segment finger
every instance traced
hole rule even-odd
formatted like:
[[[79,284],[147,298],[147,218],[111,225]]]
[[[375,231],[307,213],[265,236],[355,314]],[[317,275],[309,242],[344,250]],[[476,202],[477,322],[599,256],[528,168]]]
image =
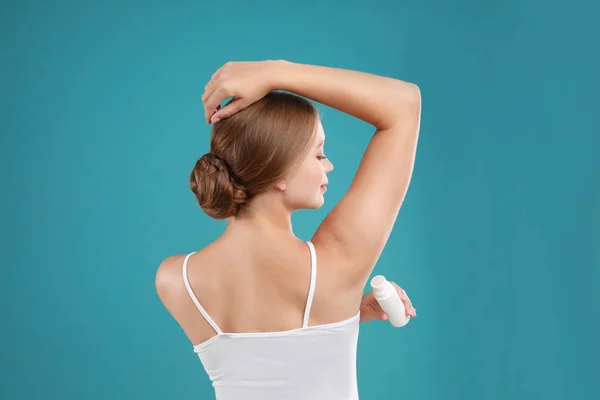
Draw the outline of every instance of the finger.
[[[383,321],[386,321],[388,318],[388,314],[384,312],[379,314],[379,319]]]
[[[202,96],[202,101],[205,102],[216,89],[218,86],[217,79],[213,78],[205,85],[204,92]]]
[[[222,73],[224,66],[222,66],[216,70],[211,76],[207,84],[208,87],[211,83],[213,83],[219,79]]]
[[[211,99],[214,99],[214,90],[209,93],[204,94],[202,99],[204,107],[205,117],[206,122],[210,124],[210,119],[216,110],[216,106],[215,108],[212,104],[212,102],[210,106],[209,103],[210,101],[211,103]],[[219,103],[217,103],[218,107]]]
[[[410,304],[410,300],[407,295],[405,291],[395,283],[393,281],[392,283],[395,288],[401,299],[405,304],[408,303],[412,308],[412,304]]]
[[[413,308],[412,304],[409,298],[405,293],[401,298],[407,309],[408,310],[412,310]]]
[[[412,304],[408,296],[404,295],[404,297],[401,296],[401,299],[405,306],[405,310],[407,315],[412,317],[416,317],[416,311],[412,305]]]
[[[202,100],[205,104],[207,100],[215,91],[222,83],[222,79],[220,79],[222,74],[223,66],[221,68],[217,69],[205,86],[204,88],[204,92],[202,96]],[[206,121],[210,120],[210,114]]]
[[[237,112],[247,107],[247,102],[243,99],[237,99],[232,101],[223,108],[219,109],[212,117],[210,122],[215,123],[223,119],[227,118],[231,116]]]
[[[205,114],[207,122],[210,122],[218,105],[225,99],[229,97],[224,89],[220,88],[214,91],[207,99],[204,104],[205,110]]]
[[[392,282],[392,283],[396,289],[402,301],[405,306],[406,313],[407,315],[412,317],[416,317],[416,311],[414,308],[410,299],[406,293],[405,290],[398,286],[396,283]]]

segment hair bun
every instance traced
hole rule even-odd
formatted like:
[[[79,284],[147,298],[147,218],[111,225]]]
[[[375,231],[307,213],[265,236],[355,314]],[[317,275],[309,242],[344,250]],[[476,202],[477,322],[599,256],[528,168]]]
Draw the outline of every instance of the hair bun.
[[[236,215],[241,205],[245,203],[247,199],[247,192],[243,185],[237,180],[226,161],[220,157],[212,153],[206,153],[197,161],[193,170],[190,175],[190,187],[195,194],[201,208],[211,217],[217,219],[224,219]]]

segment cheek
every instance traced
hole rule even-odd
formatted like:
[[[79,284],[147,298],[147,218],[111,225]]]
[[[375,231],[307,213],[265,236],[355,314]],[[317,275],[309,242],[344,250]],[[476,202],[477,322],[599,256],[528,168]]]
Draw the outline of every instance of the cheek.
[[[326,167],[326,161],[320,161],[320,162],[314,169],[313,176],[314,174],[315,179],[323,180],[323,178],[326,174],[326,170],[325,165]]]
[[[303,175],[301,180],[302,184],[305,188],[308,187],[314,186],[315,184],[319,185],[323,178],[322,169],[320,165],[311,165],[311,167],[306,169]]]
[[[320,190],[320,187],[323,182],[325,174],[323,165],[316,163],[312,163],[309,165],[305,165],[301,171],[290,180],[290,186],[294,188],[295,195],[299,195],[302,197],[307,196],[313,196],[310,194],[316,190]]]

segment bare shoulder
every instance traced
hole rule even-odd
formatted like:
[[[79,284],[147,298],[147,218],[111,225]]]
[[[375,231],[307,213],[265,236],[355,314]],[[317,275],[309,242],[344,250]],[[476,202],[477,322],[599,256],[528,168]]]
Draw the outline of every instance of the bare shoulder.
[[[156,272],[156,285],[162,287],[167,286],[173,283],[177,278],[181,278],[182,274],[183,263],[185,259],[186,255],[184,254],[175,254],[167,257],[160,263]]]
[[[165,283],[171,279],[174,274],[176,270],[183,266],[183,263],[186,256],[185,254],[175,254],[167,257],[160,263],[156,272],[156,279],[161,283]]]
[[[184,303],[188,303],[188,296],[183,277],[183,265],[188,254],[176,254],[167,257],[160,263],[157,269],[155,277],[155,284],[156,290],[163,304],[173,313],[175,306]],[[210,250],[212,244],[202,249],[195,251],[191,258],[193,258],[196,267],[211,262],[213,257]]]
[[[157,293],[163,305],[180,326],[188,337],[192,343],[199,343],[211,337],[214,333],[211,327],[203,318],[199,317],[198,311],[186,288],[183,276],[183,264],[188,254],[177,254],[165,258],[159,265],[156,272],[155,283]],[[189,259],[193,261],[195,269],[207,265],[207,257],[206,248],[195,252]],[[190,285],[194,284],[193,279],[190,278]]]
[[[181,296],[184,285],[183,279],[182,277],[183,265],[186,255],[184,254],[177,254],[166,257],[159,265],[155,277],[155,284],[157,293],[160,299],[170,312],[174,304]]]

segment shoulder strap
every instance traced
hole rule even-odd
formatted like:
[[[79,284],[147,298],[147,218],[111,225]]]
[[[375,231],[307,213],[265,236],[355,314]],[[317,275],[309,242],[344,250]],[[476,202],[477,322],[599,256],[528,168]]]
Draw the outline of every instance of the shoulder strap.
[[[309,293],[306,305],[305,313],[304,314],[303,327],[308,327],[308,323],[312,304],[313,300],[315,287],[316,283],[316,277],[317,267],[316,252],[314,246],[311,241],[306,241],[307,244],[310,250],[311,260],[311,275]]]
[[[201,305],[194,293],[191,287],[188,279],[187,268],[188,261],[191,255],[192,255],[196,252],[192,252],[186,256],[183,265],[183,278],[187,291],[189,295],[200,312],[210,325],[211,325],[218,335],[220,335],[223,333],[217,325],[212,319]]]

